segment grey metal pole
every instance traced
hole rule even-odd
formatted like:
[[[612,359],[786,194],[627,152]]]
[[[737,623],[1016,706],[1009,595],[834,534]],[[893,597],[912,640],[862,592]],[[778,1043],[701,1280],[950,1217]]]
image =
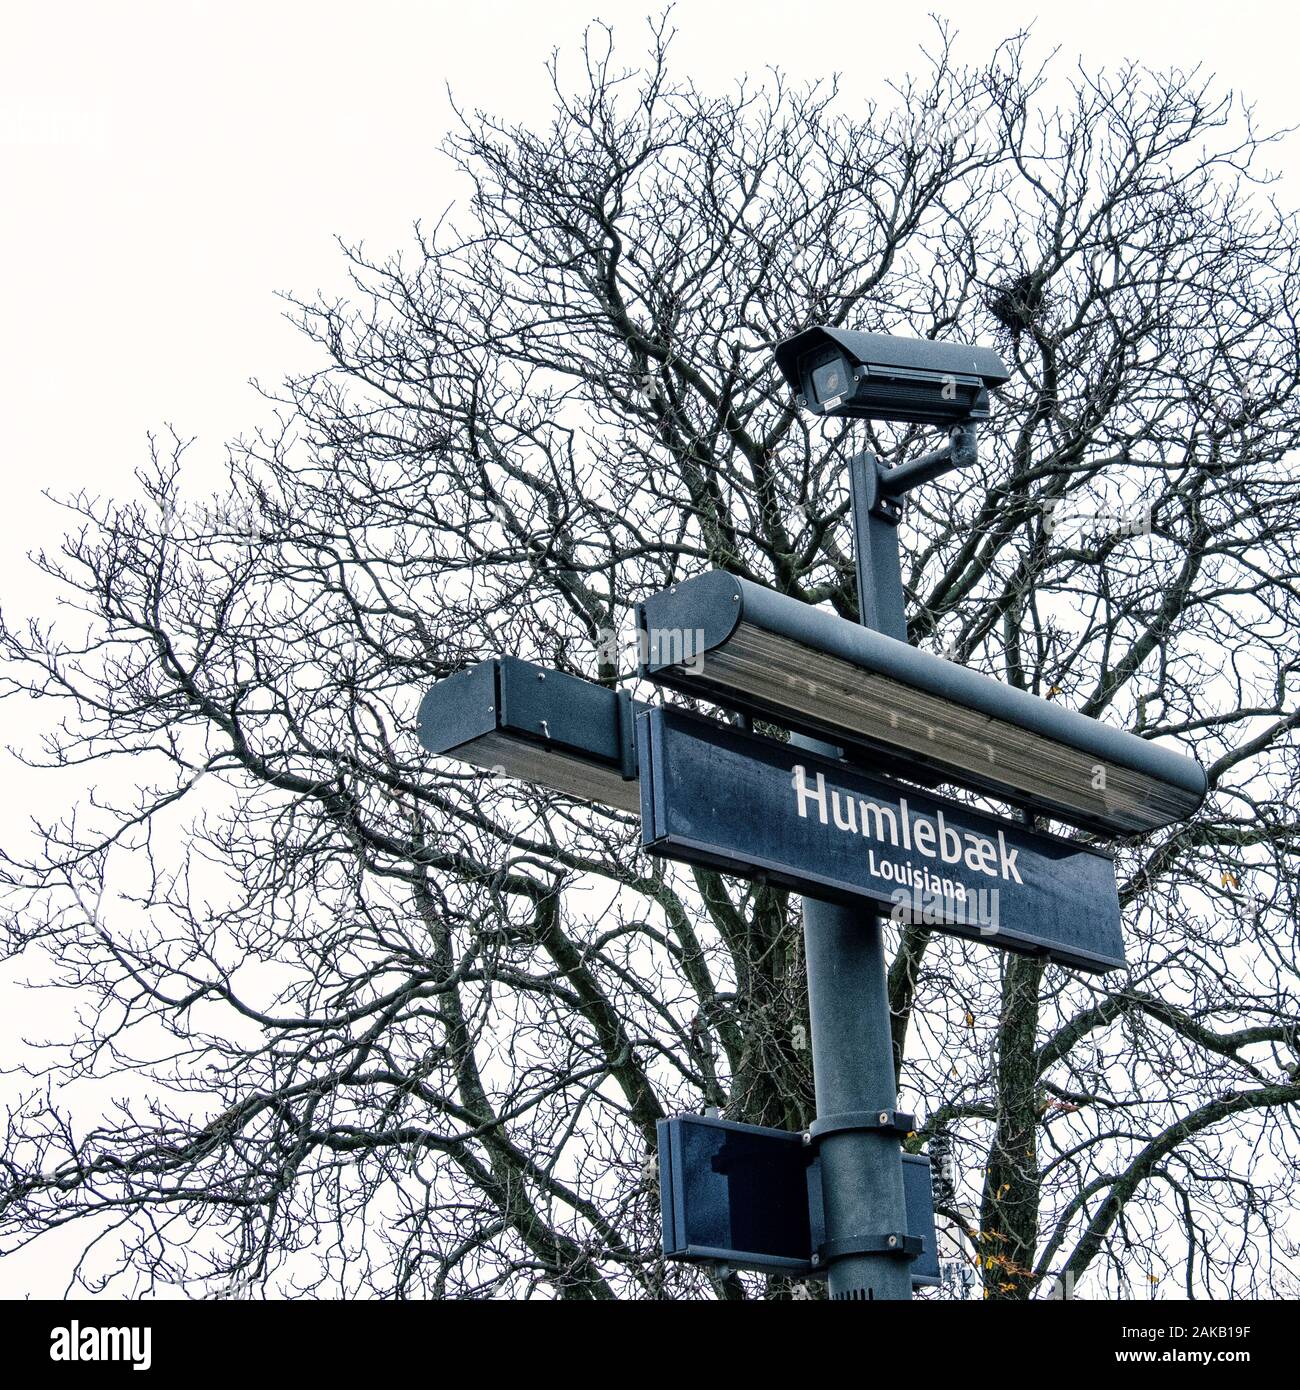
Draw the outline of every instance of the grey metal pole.
[[[881,922],[873,911],[845,908],[804,897],[804,932],[816,1101],[818,1118],[895,1112],[896,1096]],[[826,1238],[829,1248],[906,1232],[902,1163],[898,1135],[889,1131],[849,1129],[825,1135],[819,1139]],[[832,1299],[908,1300],[911,1296],[910,1261],[878,1248],[830,1258],[829,1291]]]
[[[901,580],[897,524],[902,505],[893,495],[882,495],[877,462],[870,453],[858,453],[849,463],[854,539],[854,549],[860,624],[905,642],[908,638]]]
[[[830,1297],[834,1299],[911,1300],[910,1261],[890,1252],[885,1243],[907,1231],[899,1135],[893,1129],[858,1127],[894,1114],[897,1100],[881,917],[870,908],[846,908],[806,897],[802,900],[817,1122],[821,1168]],[[876,460],[859,454],[850,465],[860,610],[863,624],[906,640],[895,511],[888,504],[876,515],[879,492]],[[840,754],[838,748],[796,735],[791,741],[812,751]]]

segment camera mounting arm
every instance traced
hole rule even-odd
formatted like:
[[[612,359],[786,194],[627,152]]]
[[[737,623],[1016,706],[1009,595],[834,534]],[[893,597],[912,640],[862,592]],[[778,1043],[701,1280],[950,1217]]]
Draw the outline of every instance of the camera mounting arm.
[[[951,427],[948,445],[894,468],[884,468],[873,454],[866,451],[853,455],[849,467],[856,575],[863,624],[905,642],[907,638],[897,527],[902,514],[901,498],[910,491],[954,468],[971,466],[977,459],[977,425],[968,421]]]
[[[900,497],[917,486],[933,480],[953,468],[964,468],[973,465],[977,459],[977,426],[972,422],[964,422],[951,428],[947,445],[894,468],[879,470],[879,490],[882,496],[891,499]]]

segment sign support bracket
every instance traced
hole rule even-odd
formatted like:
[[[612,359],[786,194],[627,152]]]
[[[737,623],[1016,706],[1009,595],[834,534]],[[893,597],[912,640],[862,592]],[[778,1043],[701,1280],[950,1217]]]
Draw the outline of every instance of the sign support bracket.
[[[857,1112],[827,1115],[814,1120],[805,1133],[804,1144],[811,1146],[818,1144],[820,1140],[832,1134],[851,1132],[873,1132],[890,1133],[902,1136],[911,1133],[914,1127],[914,1117],[904,1112],[883,1110],[879,1112]]]

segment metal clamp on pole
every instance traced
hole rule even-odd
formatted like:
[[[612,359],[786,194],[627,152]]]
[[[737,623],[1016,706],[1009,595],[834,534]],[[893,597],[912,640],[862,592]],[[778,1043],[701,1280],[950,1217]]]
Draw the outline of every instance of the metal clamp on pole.
[[[877,1235],[859,1235],[826,1241],[815,1251],[815,1264],[824,1265],[835,1259],[850,1255],[871,1254],[883,1254],[910,1261],[920,1256],[923,1245],[922,1238],[899,1232],[888,1232]]]
[[[805,1146],[814,1146],[829,1135],[847,1132],[879,1132],[896,1134],[902,1136],[912,1133],[915,1128],[914,1115],[894,1110],[843,1112],[817,1118],[811,1123],[804,1136]]]

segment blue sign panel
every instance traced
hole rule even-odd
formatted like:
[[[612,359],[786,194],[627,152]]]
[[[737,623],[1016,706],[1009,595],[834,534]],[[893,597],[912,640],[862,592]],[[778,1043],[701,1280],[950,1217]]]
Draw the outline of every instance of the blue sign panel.
[[[694,1115],[681,1115],[657,1123],[664,1253],[670,1258],[700,1262],[710,1261],[768,1273],[811,1276],[825,1273],[815,1256],[824,1239],[820,1161],[798,1133]],[[914,1286],[936,1285],[940,1280],[929,1159],[920,1155],[902,1154],[907,1234],[920,1237],[922,1249],[909,1266]]]
[[[1125,963],[1114,861],[1102,852],[861,771],[856,766],[669,708],[649,710],[637,719],[643,845],[653,853],[750,879],[766,879],[823,900],[871,903],[899,921],[917,922],[1014,951],[1041,954],[1073,968],[1101,973]]]

